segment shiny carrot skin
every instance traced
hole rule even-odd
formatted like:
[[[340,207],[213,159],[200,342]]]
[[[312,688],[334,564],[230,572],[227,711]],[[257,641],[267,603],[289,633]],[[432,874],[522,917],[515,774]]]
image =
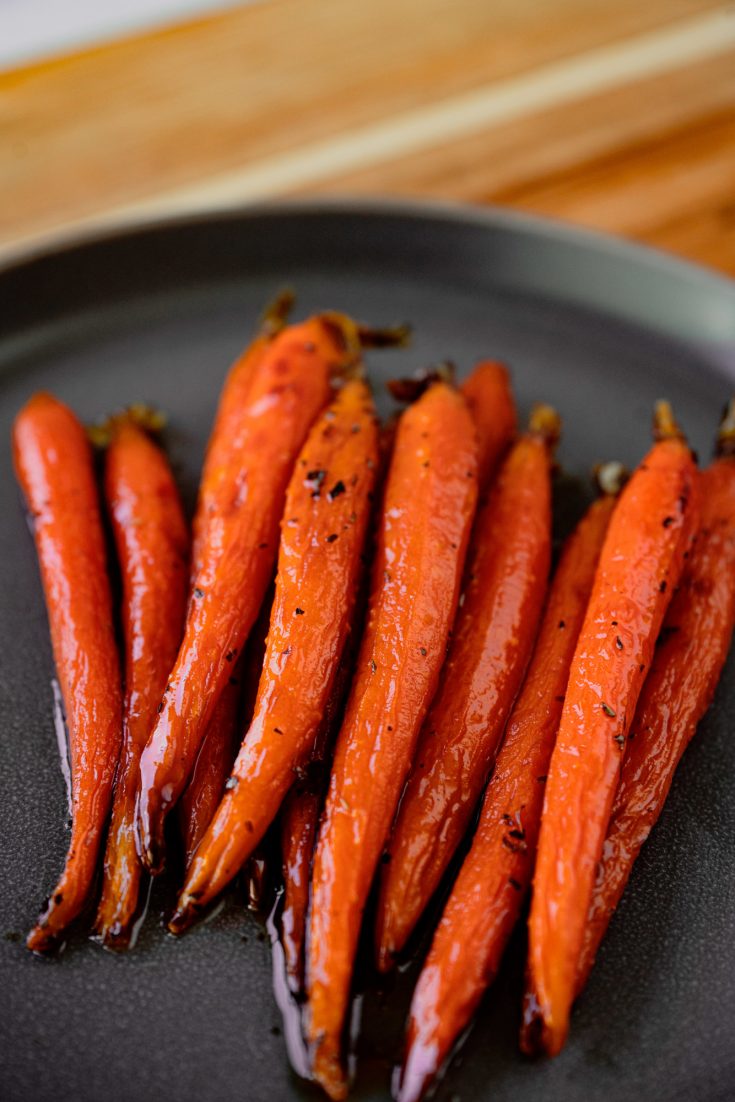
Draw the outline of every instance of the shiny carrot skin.
[[[307,1003],[306,1030],[316,1079],[333,1099],[345,1098],[347,1085],[341,1057],[341,1039],[347,1011],[355,953],[364,907],[414,752],[421,725],[436,687],[457,602],[462,569],[477,497],[477,450],[472,420],[462,396],[444,383],[435,383],[401,417],[384,493],[366,627],[336,752],[315,855],[307,943]]]
[[[478,445],[478,484],[482,494],[488,489],[499,462],[512,442],[517,430],[517,415],[508,371],[503,365],[493,361],[481,361],[462,383],[460,389],[464,396],[477,429]]]
[[[320,815],[326,794],[334,740],[338,732],[347,695],[353,675],[365,612],[369,577],[366,571],[356,605],[355,621],[356,629],[351,633],[341,661],[311,762],[307,768],[305,776],[295,783],[284,804],[281,815],[281,838],[283,894],[280,924],[286,981],[292,993],[299,997],[303,995],[306,929],[312,862]],[[395,442],[396,420],[392,418],[380,428],[378,474],[365,560],[371,562],[374,555],[374,523],[381,510],[385,477]]]
[[[355,346],[347,347],[350,323],[321,315],[282,330],[268,345],[252,377],[236,434],[239,443],[230,455],[216,512],[209,516],[201,547],[194,550],[200,564],[193,588],[184,637],[162,701],[162,710],[141,757],[137,825],[141,859],[152,873],[160,872],[164,862],[164,820],[186,787],[214,707],[257,616],[272,570],[278,544],[278,527],[286,489],[296,456],[314,420],[330,398],[332,376],[355,357]]]
[[[195,852],[218,807],[237,752],[238,716],[241,686],[237,674],[239,664],[223,688],[207,727],[189,782],[178,803],[177,810],[184,849],[185,868],[189,868]]]
[[[284,327],[294,300],[291,292],[283,291],[265,310],[255,337],[230,368],[220,394],[216,416],[205,455],[193,524],[192,577],[196,576],[201,566],[201,558],[210,519],[230,507],[232,494],[232,465],[237,462],[242,440],[241,435],[246,426],[241,413],[247,405],[250,386],[273,340]]]
[[[137,912],[142,869],[135,849],[134,818],[140,755],[150,732],[182,636],[188,586],[189,534],[172,471],[162,450],[132,418],[113,419],[110,442],[105,457],[104,490],[122,578],[122,619],[125,653],[125,691],[123,707],[123,741],[115,783],[112,813],[105,853],[102,893],[96,920],[96,933],[107,948],[126,948]]]
[[[527,1018],[521,1042],[526,1050],[539,1046],[551,1056],[559,1052],[565,1042],[585,924],[594,885],[595,869],[602,850],[629,731],[644,678],[651,665],[655,643],[672,594],[679,580],[690,536],[689,503],[696,490],[696,466],[690,450],[674,425],[668,424],[670,412],[661,402],[657,408],[657,440],[623,492],[609,527],[585,619],[576,648],[559,729],[549,769],[534,878],[529,933]]]
[[[82,426],[66,406],[45,392],[32,397],[17,416],[13,430],[14,467],[31,516],[47,608],[54,656],[69,730],[72,788],[72,833],[64,870],[43,914],[27,939],[27,946],[36,953],[51,950],[88,901],[111,801],[114,775],[120,750],[122,721],[119,659],[116,644],[104,538],[91,449]]]
[[[440,883],[454,853],[465,834],[480,797],[531,654],[547,588],[551,551],[551,476],[554,446],[559,434],[559,418],[547,407],[539,407],[532,417],[529,429],[516,443],[502,465],[489,497],[478,513],[471,540],[464,591],[440,685],[421,732],[413,766],[387,850],[388,860],[383,868],[376,920],[376,951],[379,970],[390,970]]]
[[[631,729],[627,751],[593,891],[577,973],[577,994],[584,987],[609,921],[620,900],[638,854],[663,809],[678,763],[713,697],[730,646],[735,620],[735,458],[718,458],[700,477],[700,521],[697,536],[677,593],[672,598],[650,673],[645,683]]]
[[[595,571],[616,499],[611,493],[594,502],[566,543],[551,587],[531,662],[520,694],[514,706],[484,800],[477,830],[448,900],[414,993],[408,1021],[406,1052],[400,1087],[400,1102],[418,1102],[450,1056],[455,1042],[469,1023],[485,991],[495,976],[530,882],[543,801],[545,779],[559,723],[572,658],[594,580]]]
[[[314,426],[297,461],[286,495],[273,610],[255,711],[220,806],[195,855],[169,928],[181,932],[205,905],[236,875],[275,817],[297,771],[309,760],[350,627],[362,570],[361,558],[365,543],[378,454],[378,429],[370,391],[362,379],[348,381]]]

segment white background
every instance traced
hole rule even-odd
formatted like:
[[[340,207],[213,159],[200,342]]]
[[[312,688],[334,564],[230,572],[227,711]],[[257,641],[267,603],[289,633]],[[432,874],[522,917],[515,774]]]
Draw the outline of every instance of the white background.
[[[236,0],[0,0],[0,68],[7,68],[104,41],[117,36],[154,26],[179,21],[191,16],[236,5]]]

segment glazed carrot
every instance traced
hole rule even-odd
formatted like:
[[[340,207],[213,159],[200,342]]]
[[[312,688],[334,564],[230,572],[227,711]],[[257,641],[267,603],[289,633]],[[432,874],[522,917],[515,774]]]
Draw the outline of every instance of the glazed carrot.
[[[160,872],[164,859],[164,819],[181,795],[193,769],[201,742],[217,701],[256,618],[272,569],[278,543],[278,525],[292,465],[314,419],[330,398],[332,377],[360,354],[354,325],[348,319],[326,314],[284,329],[268,344],[252,375],[238,428],[230,427],[238,440],[220,477],[216,512],[210,514],[200,545],[194,552],[200,564],[194,585],[184,637],[162,701],[162,710],[142,755],[137,824],[141,858],[151,872]]]
[[[415,989],[409,1017],[405,1058],[400,1087],[400,1102],[418,1102],[449,1057],[456,1040],[469,1023],[484,992],[494,978],[511,933],[517,921],[530,878],[543,801],[544,782],[559,723],[571,661],[588,602],[599,556],[616,499],[612,491],[594,502],[565,545],[551,587],[533,655],[520,695],[514,705],[484,800],[477,830],[452,890]]]
[[[169,928],[180,933],[198,913],[236,875],[273,820],[299,768],[308,762],[350,627],[358,588],[377,460],[378,434],[373,402],[367,385],[359,378],[347,382],[309,434],[288,487],[282,529],[274,603],[255,711],[219,808],[196,853]]]
[[[13,432],[14,467],[32,519],[54,653],[69,730],[72,788],[72,833],[64,871],[26,944],[37,953],[51,949],[88,900],[108,814],[121,739],[121,686],[105,548],[91,449],[82,426],[71,411],[48,393],[34,395],[16,417]]]
[[[326,793],[334,741],[339,729],[347,694],[353,675],[366,607],[369,576],[367,570],[363,576],[362,590],[356,603],[355,630],[351,632],[338,671],[312,758],[303,776],[294,784],[282,808],[281,821],[281,837],[283,892],[280,927],[286,982],[292,994],[299,997],[303,994],[306,929],[312,861],[319,820]],[[366,561],[371,562],[374,556],[374,522],[382,509],[385,480],[395,441],[397,418],[391,417],[380,427],[377,487],[366,551]]]
[[[491,361],[481,361],[461,385],[461,390],[465,398],[477,428],[478,442],[478,482],[481,493],[488,489],[498,464],[511,443],[516,433],[517,423],[516,409],[507,369],[501,364]]]
[[[524,1049],[540,1046],[552,1056],[564,1045],[586,919],[629,730],[645,675],[650,668],[655,642],[674,589],[678,583],[689,539],[688,505],[697,485],[695,462],[665,403],[658,403],[655,416],[656,442],[623,491],[609,528],[575,654],[546,787],[529,923],[529,1014],[523,1037]]]
[[[465,834],[484,787],[532,649],[547,588],[551,545],[551,476],[553,452],[560,430],[559,417],[547,406],[537,406],[532,414],[528,429],[505,458],[486,504],[479,510],[470,543],[465,586],[441,683],[422,729],[413,766],[387,850],[376,917],[376,951],[379,970],[390,970],[439,884],[456,849]]]
[[[685,568],[680,588],[671,601],[650,671],[639,701],[595,883],[577,973],[577,994],[584,987],[598,948],[627,883],[633,865],[664,805],[679,761],[713,697],[728,652],[735,622],[735,400],[721,429],[716,461],[700,475],[700,519],[695,543]]]
[[[182,795],[177,807],[177,811],[184,850],[185,868],[189,868],[194,854],[219,804],[237,752],[238,718],[241,684],[238,676],[240,663],[225,685],[216,704],[205,734],[188,784]]]
[[[341,1058],[341,1039],[347,1010],[353,965],[363,910],[408,771],[423,718],[435,690],[457,602],[463,563],[477,496],[477,451],[473,425],[463,397],[445,383],[435,383],[404,413],[398,425],[395,448],[385,488],[367,620],[345,716],[337,743],[328,794],[315,855],[307,943],[307,1033],[315,1077],[333,1099],[345,1098],[347,1086]]]
[[[210,519],[230,506],[232,493],[232,464],[236,463],[242,442],[241,435],[246,426],[242,413],[247,404],[250,386],[272,341],[284,327],[294,302],[294,294],[287,290],[280,293],[264,312],[255,338],[233,364],[226,378],[220,395],[217,412],[207,448],[201,477],[196,509],[193,521],[192,575],[194,579],[201,566],[201,556]]]
[[[125,692],[123,710],[123,742],[115,783],[112,814],[106,845],[102,894],[97,913],[96,930],[103,944],[111,948],[126,948],[137,911],[142,868],[135,849],[134,818],[139,758],[153,724],[169,670],[175,658],[183,630],[187,590],[189,536],[174,478],[163,452],[132,415],[111,419],[110,440],[105,459],[104,490],[122,577],[122,619],[125,650]]]

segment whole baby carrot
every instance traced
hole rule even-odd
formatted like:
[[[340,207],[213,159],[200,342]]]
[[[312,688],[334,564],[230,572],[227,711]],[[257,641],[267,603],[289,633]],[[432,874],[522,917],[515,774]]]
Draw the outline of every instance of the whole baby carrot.
[[[350,627],[361,574],[361,559],[366,535],[378,453],[378,432],[373,402],[367,385],[358,378],[347,382],[310,432],[296,465],[286,495],[275,595],[263,667],[254,714],[220,805],[194,857],[169,928],[180,933],[201,910],[236,875],[276,815],[297,771],[309,760]]]
[[[338,732],[348,690],[352,679],[366,606],[369,575],[365,570],[361,591],[356,602],[355,623],[357,629],[351,632],[339,667],[312,758],[303,776],[294,784],[283,806],[281,816],[281,839],[283,890],[280,924],[286,981],[292,993],[299,998],[303,994],[306,929],[312,862],[320,815],[325,798],[333,749],[333,742]],[[380,428],[378,472],[365,558],[371,563],[374,555],[374,523],[381,510],[385,476],[394,446],[397,421],[392,416]]]
[[[700,514],[696,540],[685,567],[680,587],[671,600],[649,676],[644,685],[629,736],[629,743],[593,891],[577,973],[577,994],[584,987],[598,948],[627,883],[633,864],[664,806],[679,761],[713,697],[728,652],[735,622],[735,401],[731,402],[720,432],[715,462],[700,475]]]
[[[481,494],[488,490],[497,466],[516,434],[517,418],[514,399],[507,369],[502,364],[492,361],[480,361],[460,387],[476,426],[478,439],[478,483]]]
[[[594,502],[566,542],[551,587],[528,672],[509,719],[505,735],[483,803],[478,827],[448,900],[413,995],[409,1017],[405,1058],[400,1083],[400,1102],[418,1102],[449,1057],[457,1039],[469,1023],[485,991],[494,978],[530,882],[543,801],[544,784],[562,710],[571,661],[588,602],[599,557],[616,499],[617,483],[604,482],[611,491]]]
[[[657,404],[654,420],[656,443],[626,485],[610,524],[588,607],[573,660],[559,730],[550,765],[541,825],[529,923],[528,1015],[522,1041],[526,1050],[538,1046],[553,1056],[564,1044],[597,862],[601,854],[630,727],[645,676],[650,668],[655,642],[673,592],[679,580],[690,536],[689,504],[696,487],[696,463],[666,403]]]
[[[355,325],[346,318],[325,314],[282,330],[268,345],[255,366],[239,421],[228,426],[237,441],[220,476],[216,511],[210,514],[195,554],[199,567],[194,583],[184,637],[164,694],[158,719],[142,755],[137,824],[141,858],[151,872],[160,872],[164,859],[164,820],[186,786],[213,710],[255,620],[272,571],[278,543],[278,528],[286,487],[297,454],[314,419],[330,398],[332,377],[360,357]]]
[[[551,537],[551,475],[553,452],[560,430],[559,418],[548,406],[535,406],[527,432],[518,440],[503,463],[489,497],[478,514],[471,539],[464,592],[440,686],[421,731],[415,759],[388,847],[376,917],[376,948],[378,968],[385,972],[392,966],[438,886],[477,806],[530,656],[546,592],[550,565]]]
[[[37,953],[52,949],[88,901],[108,815],[121,738],[121,686],[104,540],[91,449],[84,430],[71,411],[51,395],[42,392],[32,397],[16,417],[13,432],[14,467],[31,517],[49,620],[54,657],[59,678],[69,731],[72,787],[72,833],[64,871],[26,945]]]
[[[462,568],[477,496],[477,450],[472,420],[462,396],[445,383],[434,383],[401,417],[383,499],[367,621],[343,724],[340,732],[315,856],[307,942],[307,1033],[315,1077],[333,1099],[345,1098],[347,1087],[341,1056],[341,1041],[347,1011],[354,960],[364,907],[413,755],[422,720],[435,691],[458,598]]]
[[[153,724],[169,670],[175,658],[183,630],[187,590],[189,536],[174,478],[163,452],[131,414],[110,420],[110,439],[105,458],[104,488],[122,577],[122,619],[125,650],[125,684],[122,749],[115,782],[112,815],[106,845],[102,894],[97,913],[96,932],[108,948],[126,948],[138,907],[141,868],[135,847],[134,818],[139,758]]]

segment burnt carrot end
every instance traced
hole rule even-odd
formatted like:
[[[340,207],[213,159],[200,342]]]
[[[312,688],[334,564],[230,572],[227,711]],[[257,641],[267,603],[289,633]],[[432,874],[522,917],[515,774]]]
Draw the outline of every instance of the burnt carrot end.
[[[120,675],[104,541],[91,448],[82,425],[65,405],[45,392],[32,397],[17,416],[13,430],[14,467],[32,521],[50,627],[54,655],[69,729],[72,779],[72,834],[64,870],[26,944],[36,953],[54,948],[88,901],[111,802],[114,775],[120,751],[122,721]]]
[[[655,414],[655,444],[624,489],[608,529],[588,607],[573,659],[558,733],[549,769],[539,840],[529,927],[528,1000],[530,1010],[521,1041],[525,1048],[538,1046],[552,1056],[564,1045],[576,982],[576,973],[594,881],[638,697],[652,660],[655,641],[684,564],[696,502],[696,467],[690,451],[666,403],[658,403]]]
[[[547,587],[551,547],[551,474],[554,448],[559,434],[558,416],[547,407],[538,407],[532,414],[528,432],[518,440],[503,463],[486,504],[479,510],[472,535],[462,598],[441,683],[422,730],[414,762],[388,848],[389,862],[384,866],[376,920],[376,960],[381,971],[390,970],[439,885],[453,855],[465,833],[482,792],[531,653]],[[485,453],[485,441],[479,424],[479,451]]]
[[[111,822],[106,845],[102,893],[96,920],[96,932],[105,947],[120,949],[127,947],[139,906],[138,898],[142,871],[135,847],[134,819],[139,759],[165,691],[167,675],[175,658],[183,630],[188,582],[189,536],[173,474],[163,452],[140,425],[142,419],[134,412],[108,422],[109,443],[105,458],[104,491],[121,572],[123,596],[122,619],[125,650],[125,692],[123,712],[123,745],[116,778]]]
[[[523,686],[511,712],[503,741],[484,800],[477,831],[450,895],[414,993],[409,1016],[405,1057],[398,1094],[402,1102],[417,1102],[433,1082],[472,1017],[488,985],[493,981],[508,941],[519,916],[531,876],[547,772],[561,713],[572,658],[592,586],[599,556],[616,500],[612,491],[595,501],[565,544],[549,593],[533,654]],[[611,491],[618,489],[619,473],[606,465],[601,482]]]
[[[236,421],[225,421],[234,443],[221,447],[227,462],[212,475],[216,489],[201,536],[195,532],[195,574],[183,642],[168,681],[161,712],[142,755],[137,825],[141,857],[148,870],[159,873],[164,863],[164,820],[188,783],[208,722],[232,668],[228,656],[238,656],[254,623],[272,572],[278,544],[278,528],[287,485],[298,453],[315,418],[329,401],[334,377],[354,368],[360,353],[355,324],[348,319],[329,314],[284,329],[271,340],[255,367]],[[220,418],[214,428],[219,436]]]
[[[362,572],[362,559],[378,462],[378,429],[371,395],[366,383],[357,378],[347,382],[313,428],[296,463],[288,489],[281,530],[278,575],[264,662],[254,713],[220,806],[196,853],[170,927],[176,933],[184,929],[200,909],[235,876],[269,826],[300,769],[309,761],[350,628]]]
[[[503,457],[515,437],[517,426],[516,409],[508,372],[504,365],[491,361],[483,361],[478,364],[460,387],[466,400],[476,426],[478,437],[478,481],[481,494],[488,489],[499,462]]]
[[[626,755],[593,891],[577,970],[576,993],[584,987],[608,923],[620,900],[637,856],[662,811],[679,761],[710,704],[730,646],[735,620],[735,401],[728,408],[720,430],[714,463],[700,475],[700,512],[697,533],[677,592],[673,596],[658,640],[650,674],[646,680],[630,730]]]
[[[477,451],[472,421],[462,396],[445,383],[435,383],[401,416],[383,498],[366,624],[345,714],[336,747],[328,794],[315,853],[307,941],[307,992],[306,1033],[312,1057],[314,1076],[332,1098],[344,1098],[347,1088],[341,1048],[357,942],[363,910],[409,767],[422,721],[435,690],[457,602],[462,568],[477,496]]]

